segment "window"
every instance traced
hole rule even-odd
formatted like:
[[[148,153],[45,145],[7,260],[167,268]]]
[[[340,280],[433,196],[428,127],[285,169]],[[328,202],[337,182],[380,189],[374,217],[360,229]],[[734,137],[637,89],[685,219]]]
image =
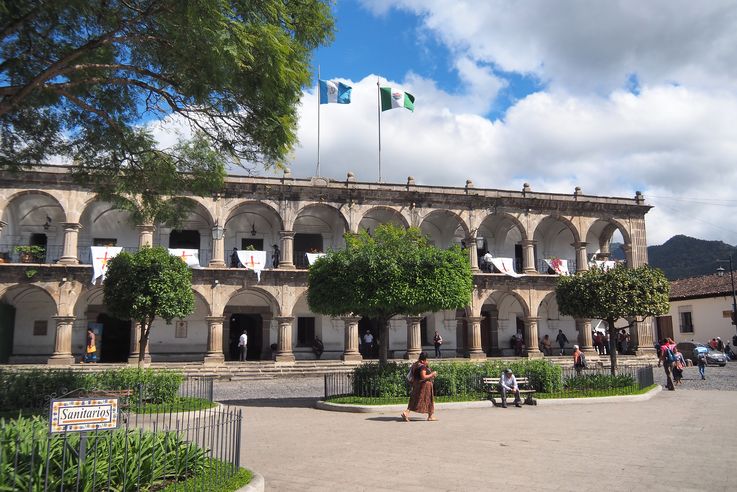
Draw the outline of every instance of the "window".
[[[187,338],[187,331],[188,325],[187,321],[184,320],[180,320],[176,322],[175,331],[175,338]]]
[[[113,247],[117,245],[117,239],[115,238],[93,238],[93,246],[100,247]]]
[[[315,317],[299,317],[297,325],[297,347],[311,347],[315,337]]]
[[[38,320],[34,321],[33,332],[33,336],[46,336],[48,331],[48,320]]]
[[[680,311],[680,333],[693,333],[693,328],[692,315],[691,311]]]

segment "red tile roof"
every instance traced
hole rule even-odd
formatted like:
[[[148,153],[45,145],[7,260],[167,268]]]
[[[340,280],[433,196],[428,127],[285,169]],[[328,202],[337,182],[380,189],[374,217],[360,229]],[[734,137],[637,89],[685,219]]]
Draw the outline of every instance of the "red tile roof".
[[[697,298],[732,296],[732,287],[729,273],[727,272],[721,277],[716,274],[681,279],[670,281],[670,300]]]

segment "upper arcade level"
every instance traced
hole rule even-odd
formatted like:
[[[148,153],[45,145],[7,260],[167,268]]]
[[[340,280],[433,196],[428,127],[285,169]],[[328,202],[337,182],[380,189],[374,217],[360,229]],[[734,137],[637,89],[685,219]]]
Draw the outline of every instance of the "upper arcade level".
[[[296,179],[286,170],[282,177],[258,177],[228,176],[223,193],[210,197],[176,197],[192,206],[177,230],[162,224],[132,224],[128,214],[99,199],[94,192],[76,186],[65,167],[46,167],[32,172],[0,173],[0,257],[7,263],[29,261],[38,263],[91,264],[91,246],[118,246],[130,251],[150,243],[174,249],[197,250],[202,268],[226,268],[237,265],[232,252],[249,248],[267,251],[267,268],[307,269],[306,254],[344,248],[344,234],[374,229],[383,223],[419,227],[436,246],[445,248],[457,244],[469,249],[471,266],[477,274],[500,271],[488,258],[503,259],[519,274],[543,274],[551,272],[549,262],[565,262],[569,271],[587,268],[591,257],[608,258],[612,241],[623,243],[627,264],[635,267],[647,262],[644,216],[650,208],[639,191],[632,199],[586,195],[578,188],[571,194],[537,193],[526,184],[520,192],[475,188],[470,179],[464,187],[422,186],[409,177],[406,184],[359,183],[350,172],[343,182],[320,177]],[[35,255],[22,255],[17,246],[39,246]]]

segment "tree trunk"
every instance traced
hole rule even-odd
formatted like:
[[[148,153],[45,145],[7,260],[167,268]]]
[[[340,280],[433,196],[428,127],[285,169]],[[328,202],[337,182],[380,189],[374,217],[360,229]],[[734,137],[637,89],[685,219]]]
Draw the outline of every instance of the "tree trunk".
[[[379,318],[379,335],[380,339],[379,354],[379,362],[384,365],[388,360],[389,322],[389,318]]]
[[[612,375],[616,375],[617,369],[617,361],[616,338],[617,332],[614,326],[615,319],[609,317],[607,320],[609,336],[609,351],[611,367],[610,370]]]
[[[138,368],[141,369],[143,365],[145,358],[145,348],[147,344],[149,336],[150,329],[152,321],[143,321],[141,324],[141,333],[139,341],[139,353]]]

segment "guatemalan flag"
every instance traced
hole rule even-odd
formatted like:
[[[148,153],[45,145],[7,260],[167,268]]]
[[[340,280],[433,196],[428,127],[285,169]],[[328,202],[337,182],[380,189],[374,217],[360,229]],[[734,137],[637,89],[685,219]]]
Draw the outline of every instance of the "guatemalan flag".
[[[336,103],[341,104],[349,104],[351,101],[351,87],[337,81],[329,81],[319,80],[320,104]]]

